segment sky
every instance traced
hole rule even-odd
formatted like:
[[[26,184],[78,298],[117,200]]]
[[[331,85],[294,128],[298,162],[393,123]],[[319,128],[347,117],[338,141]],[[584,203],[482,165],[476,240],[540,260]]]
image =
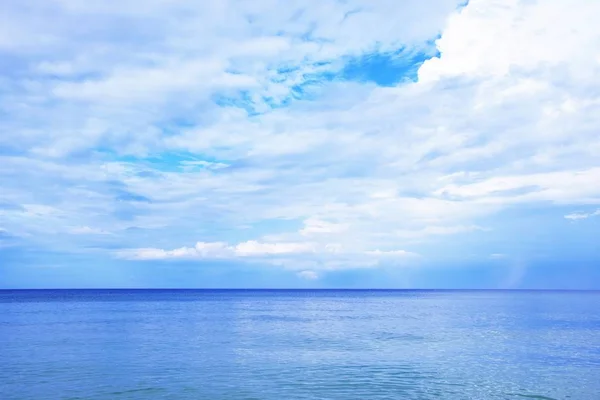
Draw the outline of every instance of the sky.
[[[219,1],[143,0],[96,2],[85,0],[5,0],[0,3],[0,288],[174,288],[499,288],[600,289],[600,25],[599,0],[401,0],[223,0]]]

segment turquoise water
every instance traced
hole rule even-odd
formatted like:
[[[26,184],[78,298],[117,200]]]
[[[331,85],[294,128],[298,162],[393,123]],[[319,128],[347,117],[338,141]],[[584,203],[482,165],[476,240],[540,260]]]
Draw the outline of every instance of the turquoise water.
[[[600,292],[438,291],[89,291],[0,291],[0,399],[374,399],[600,399]]]

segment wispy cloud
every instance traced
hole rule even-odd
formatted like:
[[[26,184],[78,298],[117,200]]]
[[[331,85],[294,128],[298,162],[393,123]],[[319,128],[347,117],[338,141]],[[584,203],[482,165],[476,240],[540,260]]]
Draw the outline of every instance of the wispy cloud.
[[[193,247],[183,247],[170,250],[155,248],[141,248],[121,250],[116,253],[118,257],[131,260],[169,260],[178,259],[189,260],[246,259],[254,262],[259,261],[296,268],[302,268],[311,263],[317,268],[330,268],[334,266],[341,266],[347,268],[365,267],[374,265],[383,259],[400,259],[409,260],[418,255],[404,250],[392,250],[384,251],[378,250],[361,252],[351,249],[345,249],[340,245],[321,245],[317,243],[305,242],[260,242],[252,240],[232,245],[222,242],[199,242]]]
[[[319,279],[319,274],[314,271],[309,270],[306,270],[298,272],[298,276],[304,279],[311,280],[315,280]]]
[[[586,213],[573,213],[565,215],[565,218],[571,220],[577,220],[586,219],[591,217],[600,216],[600,209],[597,210],[592,212]]]
[[[498,259],[503,259],[507,258],[507,255],[503,253],[492,253],[491,255],[490,253],[490,258],[493,259],[500,260]]]
[[[94,228],[87,226],[79,226],[81,227],[76,227],[72,228],[70,232],[73,234],[80,235],[109,235],[112,233],[111,232],[98,228]]]

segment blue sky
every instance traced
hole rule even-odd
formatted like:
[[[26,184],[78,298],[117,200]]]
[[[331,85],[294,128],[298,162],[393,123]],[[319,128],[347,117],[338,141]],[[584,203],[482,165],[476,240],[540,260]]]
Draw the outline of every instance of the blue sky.
[[[430,1],[233,1],[208,2],[128,0],[107,4],[78,0],[5,1],[0,9],[0,287],[258,287],[539,288],[600,289],[600,31],[593,16],[600,14],[600,3],[592,0],[520,1],[516,0]]]

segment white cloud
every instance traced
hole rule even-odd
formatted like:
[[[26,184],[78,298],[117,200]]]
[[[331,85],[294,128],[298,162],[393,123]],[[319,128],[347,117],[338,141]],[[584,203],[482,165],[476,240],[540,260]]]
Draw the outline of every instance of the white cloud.
[[[126,0],[110,6],[83,1],[28,1],[26,5],[3,1],[0,14],[0,52],[11,67],[0,82],[5,97],[0,103],[3,120],[0,146],[7,149],[0,162],[1,200],[21,207],[0,209],[4,227],[22,236],[28,234],[48,246],[70,248],[101,239],[135,251],[123,254],[139,259],[266,258],[282,265],[303,261],[307,270],[373,263],[418,240],[435,253],[435,238],[493,230],[497,213],[511,206],[600,205],[600,83],[598,2],[585,0],[541,2],[474,0],[455,13],[456,1],[350,2],[175,2]],[[381,88],[371,82],[319,81],[320,73],[336,74],[348,57],[387,51],[421,49],[439,33],[439,56],[426,61],[418,71],[419,82]],[[293,100],[298,87],[314,79],[311,100]],[[84,233],[67,244],[57,234],[71,231],[75,225]],[[237,238],[238,226],[245,226],[258,241]],[[92,237],[99,226],[115,235]],[[180,247],[199,237],[207,239],[193,247]],[[564,218],[579,220],[590,213],[573,213]],[[166,154],[161,163],[152,159]]]
[[[282,266],[293,269],[303,269],[307,267],[315,269],[360,268],[375,266],[381,261],[400,260],[407,261],[417,256],[417,254],[402,250],[390,250],[358,251],[350,249],[344,249],[335,244],[321,245],[314,243],[295,243],[289,242],[273,243],[253,241],[247,241],[234,245],[230,245],[223,242],[199,242],[193,247],[183,247],[171,250],[167,250],[155,248],[140,248],[123,250],[116,253],[116,257],[132,260],[158,260],[181,259],[186,260],[199,259],[236,259]]]
[[[194,167],[201,167],[209,169],[220,169],[228,167],[229,165],[225,163],[205,161],[206,160],[197,160],[193,161],[182,161],[180,164],[189,169],[191,169]]]
[[[102,229],[89,227],[90,226],[78,226],[80,227],[75,227],[71,229],[70,233],[78,235],[88,235],[86,234],[95,235],[109,235],[112,233],[110,232]]]
[[[586,170],[577,170],[506,176],[495,177],[479,182],[462,185],[451,184],[437,190],[435,194],[469,198],[479,198],[488,201],[510,202],[553,201],[559,203],[576,203],[580,200],[586,201],[600,197],[600,189],[594,183],[600,181],[600,168],[591,168]]]
[[[197,242],[194,247],[184,247],[172,250],[152,249],[147,248],[133,249],[124,252],[120,252],[119,256],[132,259],[157,259],[180,258],[223,258],[246,257],[259,257],[279,255],[310,253],[315,251],[314,245],[307,243],[266,243],[250,240],[233,246],[223,242]]]
[[[61,211],[55,207],[42,204],[22,204],[23,209],[23,214],[29,217],[39,217],[52,216],[61,214]]]
[[[397,237],[409,239],[414,238],[422,238],[431,236],[442,235],[449,235],[468,232],[479,231],[485,231],[486,229],[479,226],[473,225],[465,226],[459,225],[457,226],[428,226],[422,229],[416,230],[402,230],[394,231],[393,235]]]
[[[120,102],[137,102],[135,103],[155,102],[159,99],[165,99],[172,94],[177,95],[180,91],[206,90],[207,95],[217,89],[227,88],[248,89],[258,84],[252,77],[224,72],[227,67],[218,61],[206,60],[183,63],[167,64],[152,69],[144,68],[134,68],[116,72],[101,80],[91,80],[83,82],[70,82],[59,84],[54,88],[53,93],[57,97],[70,99],[100,101],[111,103]]]
[[[366,252],[366,254],[375,256],[380,257],[406,257],[415,256],[415,254],[404,250],[392,250],[388,251],[374,250],[375,251],[370,251]]]
[[[315,252],[314,244],[306,243],[263,243],[255,241],[246,241],[235,246],[235,254],[239,256],[251,256],[274,255],[286,254],[305,253]]]
[[[309,270],[306,270],[298,272],[298,276],[304,279],[311,280],[315,280],[319,279],[319,275],[315,271]]]
[[[329,234],[342,232],[347,230],[350,227],[346,224],[342,224],[325,221],[315,218],[310,218],[304,221],[304,228],[300,229],[300,234],[305,236],[309,236],[317,234]]]
[[[338,65],[341,57],[361,54],[378,47],[382,50],[422,47],[424,42],[438,33],[447,14],[456,7],[458,0],[436,0],[426,14],[420,1],[412,0],[390,5],[389,1],[334,3],[259,0],[251,3],[233,0],[210,4],[132,0],[124,6],[99,7],[89,4],[52,0],[48,2],[34,1],[20,8],[14,2],[2,3],[0,14],[5,16],[0,33],[0,49],[6,57],[30,64],[31,70],[40,73],[16,82],[18,101],[6,104],[18,124],[35,121],[45,129],[33,128],[28,134],[31,140],[19,147],[27,150],[34,144],[39,154],[62,156],[106,143],[119,152],[155,150],[160,144],[160,125],[177,118],[208,121],[216,114],[212,100],[214,96],[235,96],[240,89],[248,89],[258,108],[269,109],[263,97],[280,102],[290,97],[294,87],[306,80],[305,76],[323,69],[317,64]],[[253,151],[268,151],[269,141],[255,143]],[[52,102],[52,107],[39,107],[41,100]],[[360,32],[365,23],[372,25],[368,33]],[[102,123],[90,128],[91,119],[96,119]],[[388,16],[391,11],[397,14],[392,22]],[[24,136],[20,133],[11,134],[11,138]],[[59,115],[71,115],[67,120]]]
[[[586,219],[591,217],[600,216],[600,209],[596,210],[596,211],[588,213],[573,213],[563,216],[567,219],[572,220],[577,220]]]
[[[560,66],[568,66],[569,72],[578,73],[593,66],[586,65],[597,54],[600,44],[594,15],[600,14],[600,4],[593,0],[554,1],[490,0],[470,0],[468,6],[449,18],[443,34],[436,42],[441,55],[425,62],[419,71],[419,80],[425,82],[460,75],[472,78],[489,77],[507,77],[521,69],[530,70]],[[550,21],[554,22],[552,26],[548,25]]]

